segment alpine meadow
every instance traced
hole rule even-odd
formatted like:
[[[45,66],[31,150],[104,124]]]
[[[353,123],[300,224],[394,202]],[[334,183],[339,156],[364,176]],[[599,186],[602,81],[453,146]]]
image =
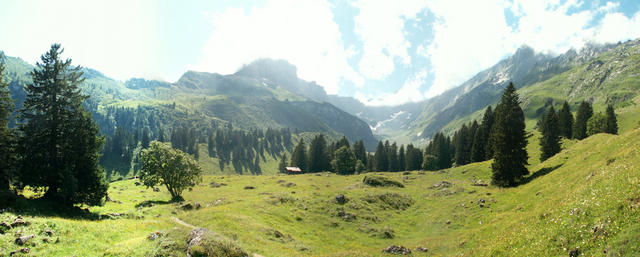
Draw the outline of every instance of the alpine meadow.
[[[0,164],[0,256],[180,256],[253,257],[310,256],[640,256],[640,3],[633,1],[524,1],[518,0],[466,1],[421,0],[396,2],[345,0],[290,1],[286,0],[242,1],[26,1],[10,0],[0,4]]]

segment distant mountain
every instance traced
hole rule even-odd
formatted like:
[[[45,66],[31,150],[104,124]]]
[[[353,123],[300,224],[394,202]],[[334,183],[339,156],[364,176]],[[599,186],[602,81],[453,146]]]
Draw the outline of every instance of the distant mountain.
[[[415,129],[415,138],[428,138],[456,120],[484,109],[489,105],[497,102],[503,89],[511,81],[518,88],[525,88],[535,83],[543,81],[569,70],[574,67],[588,62],[602,53],[611,50],[616,45],[591,45],[584,48],[579,52],[572,50],[555,57],[535,52],[530,47],[524,46],[518,49],[515,54],[486,70],[479,73],[461,85],[427,101],[421,114],[412,125]]]

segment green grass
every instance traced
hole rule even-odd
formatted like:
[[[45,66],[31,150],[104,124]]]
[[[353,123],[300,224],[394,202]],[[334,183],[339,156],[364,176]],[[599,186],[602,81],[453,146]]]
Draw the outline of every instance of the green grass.
[[[265,256],[381,256],[383,247],[396,244],[414,249],[419,246],[428,247],[429,253],[414,252],[414,256],[440,255],[493,256],[552,256],[567,255],[569,250],[576,249],[588,256],[609,254],[632,255],[640,248],[640,226],[636,223],[640,216],[640,129],[635,129],[618,136],[598,134],[581,141],[565,141],[563,152],[539,164],[538,133],[529,138],[530,181],[515,188],[473,186],[477,181],[490,182],[490,161],[434,172],[374,173],[403,183],[405,187],[372,187],[362,183],[363,177],[370,174],[343,176],[327,173],[288,176],[284,175],[245,176],[233,175],[208,175],[193,190],[183,192],[188,202],[201,204],[201,209],[185,211],[178,204],[165,202],[171,198],[164,188],[157,192],[134,184],[135,180],[113,182],[108,192],[111,198],[122,203],[108,202],[105,206],[89,208],[96,214],[121,213],[121,218],[98,220],[49,216],[32,211],[21,213],[33,225],[14,229],[0,236],[0,252],[9,252],[19,248],[13,241],[17,232],[23,235],[36,234],[29,256],[69,256],[75,254],[86,256],[147,256],[158,250],[161,242],[172,241],[173,253],[184,253],[185,238],[190,229],[175,222],[172,216],[198,227],[203,227],[231,240],[247,251]],[[54,241],[59,237],[59,242],[42,243],[46,227],[54,231]],[[148,236],[156,231],[167,233],[164,240],[149,241]],[[20,213],[10,212],[0,215],[0,221],[11,221]],[[334,198],[343,193],[349,200],[341,206]],[[137,208],[144,201],[155,203],[150,207]],[[209,187],[211,182],[223,183],[227,186]],[[482,208],[478,203],[481,199],[485,201]]]

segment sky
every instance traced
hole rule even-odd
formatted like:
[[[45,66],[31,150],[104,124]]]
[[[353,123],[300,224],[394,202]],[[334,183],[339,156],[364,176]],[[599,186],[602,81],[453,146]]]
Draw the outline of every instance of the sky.
[[[521,45],[528,45],[538,52],[555,55],[593,43],[612,43],[640,38],[640,0],[607,1],[553,0],[487,0],[483,1],[425,0],[401,0],[395,1],[373,0],[248,0],[184,1],[119,0],[103,1],[79,0],[42,1],[28,0],[4,0],[0,9],[0,50],[34,64],[52,43],[61,43],[65,50],[64,57],[73,58],[73,63],[98,70],[109,76],[122,81],[135,77],[175,82],[188,70],[232,74],[244,65],[260,58],[285,59],[297,67],[299,78],[322,85],[327,93],[353,97],[368,105],[394,105],[428,99],[459,85],[481,71],[512,55]]]

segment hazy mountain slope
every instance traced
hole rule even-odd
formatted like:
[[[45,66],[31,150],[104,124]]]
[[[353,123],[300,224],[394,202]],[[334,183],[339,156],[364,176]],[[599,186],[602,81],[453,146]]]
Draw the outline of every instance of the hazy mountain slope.
[[[415,122],[414,126],[422,129],[419,133],[421,137],[429,137],[457,119],[461,118],[483,109],[490,104],[495,103],[499,98],[503,89],[511,81],[518,88],[523,88],[540,81],[544,81],[573,67],[584,63],[611,49],[615,45],[607,45],[603,46],[587,46],[578,53],[572,50],[553,58],[549,56],[537,53],[528,47],[522,47],[512,56],[500,62],[494,66],[478,74],[460,86],[434,99],[432,103],[427,104],[425,110]],[[450,101],[448,106],[440,110],[430,107],[439,101],[441,106],[448,100]]]

